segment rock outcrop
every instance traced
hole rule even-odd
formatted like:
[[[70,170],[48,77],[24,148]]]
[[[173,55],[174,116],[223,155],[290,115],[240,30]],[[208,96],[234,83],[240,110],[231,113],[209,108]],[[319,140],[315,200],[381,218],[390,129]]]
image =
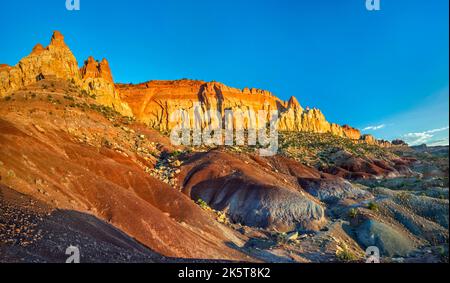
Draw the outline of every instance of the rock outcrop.
[[[0,97],[5,96],[9,93],[22,87],[36,82],[39,76],[50,76],[61,79],[72,79],[76,82],[80,82],[80,76],[76,59],[65,43],[63,35],[59,32],[55,31],[52,36],[50,44],[45,49],[41,44],[37,44],[29,55],[20,60],[16,66],[12,67],[4,65],[0,69]]]
[[[291,97],[287,104],[287,109],[277,109],[281,112],[279,125],[279,129],[289,131],[302,131],[323,133],[328,132],[341,136],[343,136],[343,131],[337,125],[331,124],[326,121],[325,117],[319,109],[303,109],[295,97]]]
[[[361,136],[360,141],[370,145],[377,145],[381,147],[390,147],[392,146],[391,142],[384,140],[377,140],[373,135],[367,134],[365,134]]]
[[[398,139],[396,139],[392,141],[392,145],[397,146],[408,146],[408,145],[405,141]]]
[[[344,125],[343,124],[342,129],[344,132],[345,136],[353,140],[360,140],[361,136],[361,132],[359,130],[348,125]]]
[[[414,242],[408,239],[408,237],[402,234],[402,232],[386,224],[376,221],[372,220],[368,220],[360,226],[357,235],[357,239],[363,246],[367,247],[371,246],[375,246],[379,248],[382,256],[406,256],[410,253],[416,248]]]
[[[82,78],[81,83],[82,88],[87,91],[88,94],[95,97],[98,102],[104,105],[111,107],[123,115],[128,116],[133,116],[133,113],[127,104],[121,100],[115,86],[108,61],[104,59],[100,62],[96,61],[91,55],[84,63],[84,66],[79,70]]]
[[[46,47],[38,43],[29,55],[20,60],[16,66],[12,67],[4,64],[0,66],[0,97],[6,96],[14,91],[34,83],[39,80],[44,79],[58,79],[69,80],[75,84],[79,85],[91,95],[95,95],[99,103],[113,108],[117,111],[126,116],[132,116],[131,109],[124,103],[120,99],[115,87],[108,62],[104,58],[101,62],[97,62],[91,57],[86,61],[84,66],[80,70],[76,59],[64,40],[64,36],[59,32],[55,31],[52,36],[50,44]]]
[[[104,58],[101,62],[96,61],[91,55],[85,62],[85,65],[80,69],[81,75],[83,79],[94,78],[92,79],[98,78],[102,78],[107,81],[113,83],[113,79],[111,71],[109,65],[108,61]]]
[[[367,134],[366,134],[361,137],[361,140],[368,144],[376,144],[376,140],[373,135]]]

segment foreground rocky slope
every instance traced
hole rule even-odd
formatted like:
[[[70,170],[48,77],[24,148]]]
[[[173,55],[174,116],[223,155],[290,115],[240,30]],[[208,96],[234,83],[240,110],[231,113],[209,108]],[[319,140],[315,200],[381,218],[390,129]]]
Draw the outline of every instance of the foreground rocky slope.
[[[1,186],[0,191],[0,239],[1,262],[48,262],[61,263],[67,260],[66,249],[70,246],[79,246],[83,252],[80,260],[88,262],[104,262],[106,257],[111,262],[162,262],[171,260],[162,257],[137,242],[119,230],[91,215],[69,210],[55,210],[43,203],[32,198],[5,187]]]
[[[448,191],[448,176],[443,178],[439,175],[424,177],[422,172],[409,170],[424,160],[414,160],[410,153],[401,168],[408,168],[406,176],[393,167],[390,176],[385,175],[385,171],[362,171],[355,175],[348,175],[346,180],[336,175],[329,174],[280,156],[263,158],[250,152],[235,152],[213,150],[206,153],[187,154],[182,157],[184,164],[179,176],[184,192],[194,200],[200,199],[215,209],[227,214],[232,222],[260,228],[264,231],[276,231],[288,239],[298,230],[303,239],[298,243],[287,245],[283,251],[289,250],[299,256],[298,261],[305,260],[305,250],[316,248],[309,257],[319,261],[336,260],[355,260],[361,257],[362,250],[370,246],[378,246],[384,261],[419,262],[448,261],[448,216],[449,212]],[[256,247],[276,247],[280,240],[266,235],[252,240]],[[404,160],[392,152],[385,152],[383,158],[387,159],[395,157],[394,161]],[[367,158],[367,165],[375,161]],[[448,160],[448,156],[440,158]],[[358,170],[368,169],[363,167]],[[357,158],[352,156],[350,160]]]
[[[80,211],[91,214],[115,226],[155,251],[167,256],[178,257],[235,259],[244,259],[243,255],[226,246],[225,241],[232,241],[223,235],[229,234],[231,239],[239,242],[232,232],[216,223],[184,195],[172,189],[168,185],[145,172],[156,161],[152,154],[135,151],[136,143],[140,142],[157,152],[160,151],[146,139],[150,132],[134,133],[118,120],[114,119],[115,112],[99,105],[90,97],[84,97],[82,91],[63,81],[44,81],[13,94],[11,100],[2,102],[0,109],[0,129],[1,182],[7,186],[60,209]]]

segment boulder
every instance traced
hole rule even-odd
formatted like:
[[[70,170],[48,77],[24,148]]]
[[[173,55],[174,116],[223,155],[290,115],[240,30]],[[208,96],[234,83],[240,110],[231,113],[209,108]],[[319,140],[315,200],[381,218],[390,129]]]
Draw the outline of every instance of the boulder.
[[[359,226],[356,232],[357,241],[366,248],[371,246],[375,246],[379,248],[381,255],[390,257],[397,256],[406,256],[415,250],[416,246],[404,233],[399,231],[391,226],[371,219],[369,219]]]

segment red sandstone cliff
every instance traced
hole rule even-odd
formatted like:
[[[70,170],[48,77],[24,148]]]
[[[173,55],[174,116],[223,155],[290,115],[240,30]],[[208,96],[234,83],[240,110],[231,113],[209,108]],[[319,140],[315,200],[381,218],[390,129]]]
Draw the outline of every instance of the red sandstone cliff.
[[[201,123],[202,127],[207,126],[210,122],[205,114],[208,109],[218,111],[223,118],[224,110],[242,111],[243,116],[242,125],[236,125],[239,121],[234,121],[235,127],[241,126],[245,128],[252,126],[256,127],[255,118],[249,110],[253,110],[256,114],[258,110],[278,110],[279,115],[278,124],[278,129],[282,131],[301,131],[331,134],[373,144],[388,146],[388,142],[379,142],[372,137],[362,136],[360,131],[347,125],[342,126],[328,122],[322,112],[318,109],[304,109],[294,96],[287,102],[281,100],[268,91],[251,88],[240,89],[229,87],[221,83],[190,80],[162,81],[151,81],[137,85],[115,84],[107,59],[96,61],[93,57],[89,57],[79,69],[76,59],[64,41],[63,35],[59,32],[55,31],[47,48],[38,43],[29,55],[23,58],[16,66],[0,65],[0,97],[44,78],[60,79],[69,80],[83,88],[88,94],[96,98],[99,103],[113,108],[125,116],[132,116],[152,127],[164,130],[171,130],[177,122],[170,122],[170,115],[178,110],[192,111],[195,105],[200,105]]]
[[[178,80],[176,81],[151,81],[137,85],[117,84],[121,98],[128,103],[137,119],[162,130],[169,130],[176,124],[170,121],[170,114],[177,110],[182,109],[192,112],[196,102],[201,104],[202,112],[209,110],[216,110],[223,116],[225,110],[240,110],[244,115],[244,127],[245,129],[253,118],[248,110],[256,111],[261,110],[279,110],[278,129],[284,131],[304,131],[322,133],[328,133],[356,140],[360,139],[360,131],[347,125],[342,127],[327,121],[321,111],[317,109],[303,109],[294,96],[286,103],[267,91],[256,89],[240,89],[229,87],[221,83],[190,80]],[[206,122],[202,121],[204,127]]]

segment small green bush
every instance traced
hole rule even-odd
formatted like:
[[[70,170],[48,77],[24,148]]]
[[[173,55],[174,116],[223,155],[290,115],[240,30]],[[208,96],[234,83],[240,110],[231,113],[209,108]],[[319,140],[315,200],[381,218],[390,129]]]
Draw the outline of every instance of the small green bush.
[[[373,211],[378,211],[379,209],[379,208],[378,204],[374,203],[375,202],[370,202],[368,205],[368,209],[372,210]]]
[[[401,192],[397,194],[396,197],[400,202],[406,202],[411,199],[411,194],[410,194],[406,192]]]
[[[76,100],[71,96],[69,95],[66,95],[65,94],[64,99],[72,101]]]
[[[14,171],[12,170],[8,170],[7,174],[7,178],[10,179],[15,177],[16,176]]]
[[[180,151],[176,150],[172,152],[171,155],[171,156],[176,158],[177,157],[178,157],[183,153]]]
[[[355,208],[351,208],[348,213],[349,217],[353,219],[354,218],[356,218],[358,214],[358,210]]]
[[[209,205],[203,200],[200,198],[197,200],[197,203],[201,208],[207,210],[205,209],[210,209]]]
[[[341,251],[338,251],[336,254],[337,259],[342,262],[349,262],[356,261],[357,259],[357,258],[350,250],[346,249],[345,249]]]

